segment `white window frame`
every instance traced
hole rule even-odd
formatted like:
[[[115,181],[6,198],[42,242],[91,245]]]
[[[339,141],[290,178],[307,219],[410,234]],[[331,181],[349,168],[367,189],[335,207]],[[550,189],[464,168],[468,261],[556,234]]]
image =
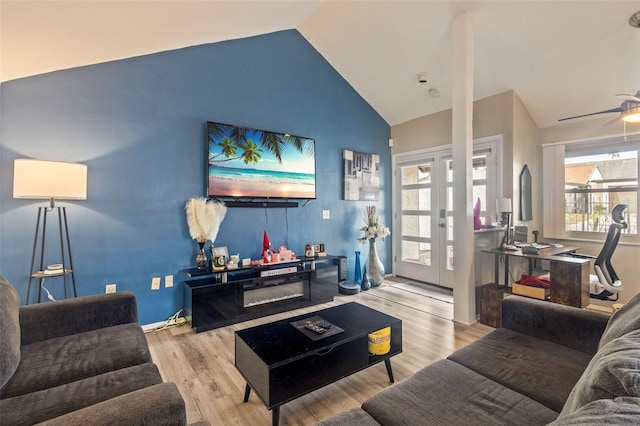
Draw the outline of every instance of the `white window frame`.
[[[588,231],[565,231],[565,158],[567,152],[582,152],[586,155],[590,154],[615,152],[617,147],[625,151],[630,147],[637,149],[640,157],[640,133],[630,134],[553,143],[543,145],[543,237],[550,239],[579,240],[588,241],[603,241],[606,237],[606,232]],[[622,234],[620,243],[640,243],[640,232],[633,234]],[[637,213],[634,220],[627,215],[627,220],[639,221]],[[636,199],[640,202],[640,189],[636,193]],[[640,178],[640,161],[638,161],[638,175]],[[638,223],[634,223],[633,228],[638,230]]]

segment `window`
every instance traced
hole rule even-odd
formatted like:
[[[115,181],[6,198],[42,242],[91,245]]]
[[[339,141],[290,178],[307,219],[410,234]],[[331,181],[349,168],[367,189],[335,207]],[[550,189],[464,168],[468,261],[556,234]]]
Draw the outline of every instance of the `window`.
[[[586,142],[579,142],[548,145],[543,147],[544,188],[544,236],[550,238],[578,238],[603,239],[611,223],[611,211],[617,204],[626,204],[625,218],[629,226],[623,234],[628,241],[640,242],[638,234],[638,208],[639,188],[638,184],[639,168],[638,156],[640,149],[640,135],[636,135],[624,141],[622,137]],[[548,208],[560,204],[564,209]]]

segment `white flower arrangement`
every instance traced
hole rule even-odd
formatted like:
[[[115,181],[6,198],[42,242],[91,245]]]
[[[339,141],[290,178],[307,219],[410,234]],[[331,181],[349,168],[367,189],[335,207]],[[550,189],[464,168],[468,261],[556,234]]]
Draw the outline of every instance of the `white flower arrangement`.
[[[215,241],[220,225],[226,214],[227,208],[223,203],[201,197],[197,197],[189,199],[185,206],[187,222],[191,237],[199,243],[204,243],[208,240]]]
[[[364,232],[364,237],[358,238],[358,241],[364,245],[367,241],[374,240],[379,237],[383,239],[390,235],[390,231],[389,228],[384,226],[381,222],[380,216],[375,214],[375,206],[367,206],[365,216],[365,226],[359,229]]]

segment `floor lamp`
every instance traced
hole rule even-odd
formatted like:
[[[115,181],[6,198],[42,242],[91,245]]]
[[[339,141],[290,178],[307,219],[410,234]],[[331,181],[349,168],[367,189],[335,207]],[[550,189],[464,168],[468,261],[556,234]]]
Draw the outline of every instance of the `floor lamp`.
[[[41,301],[43,287],[52,301],[53,299],[44,286],[44,280],[50,277],[63,276],[64,297],[67,298],[67,276],[71,277],[73,296],[77,297],[66,211],[66,207],[55,206],[55,200],[85,200],[87,195],[87,166],[83,164],[27,159],[15,159],[14,164],[14,179],[13,194],[14,198],[27,199],[49,199],[49,207],[38,207],[36,226],[30,268],[26,304],[29,304],[30,292],[33,279],[39,280],[37,302]],[[50,265],[45,268],[44,261],[47,220],[55,211],[57,213],[59,236],[60,263]],[[34,269],[39,246],[38,268]]]

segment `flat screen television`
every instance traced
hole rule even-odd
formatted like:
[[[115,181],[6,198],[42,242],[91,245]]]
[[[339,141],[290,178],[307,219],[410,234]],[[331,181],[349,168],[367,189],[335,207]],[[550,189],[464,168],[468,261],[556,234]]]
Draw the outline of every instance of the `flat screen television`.
[[[309,138],[215,122],[207,122],[207,197],[253,198],[316,199],[315,141]]]

